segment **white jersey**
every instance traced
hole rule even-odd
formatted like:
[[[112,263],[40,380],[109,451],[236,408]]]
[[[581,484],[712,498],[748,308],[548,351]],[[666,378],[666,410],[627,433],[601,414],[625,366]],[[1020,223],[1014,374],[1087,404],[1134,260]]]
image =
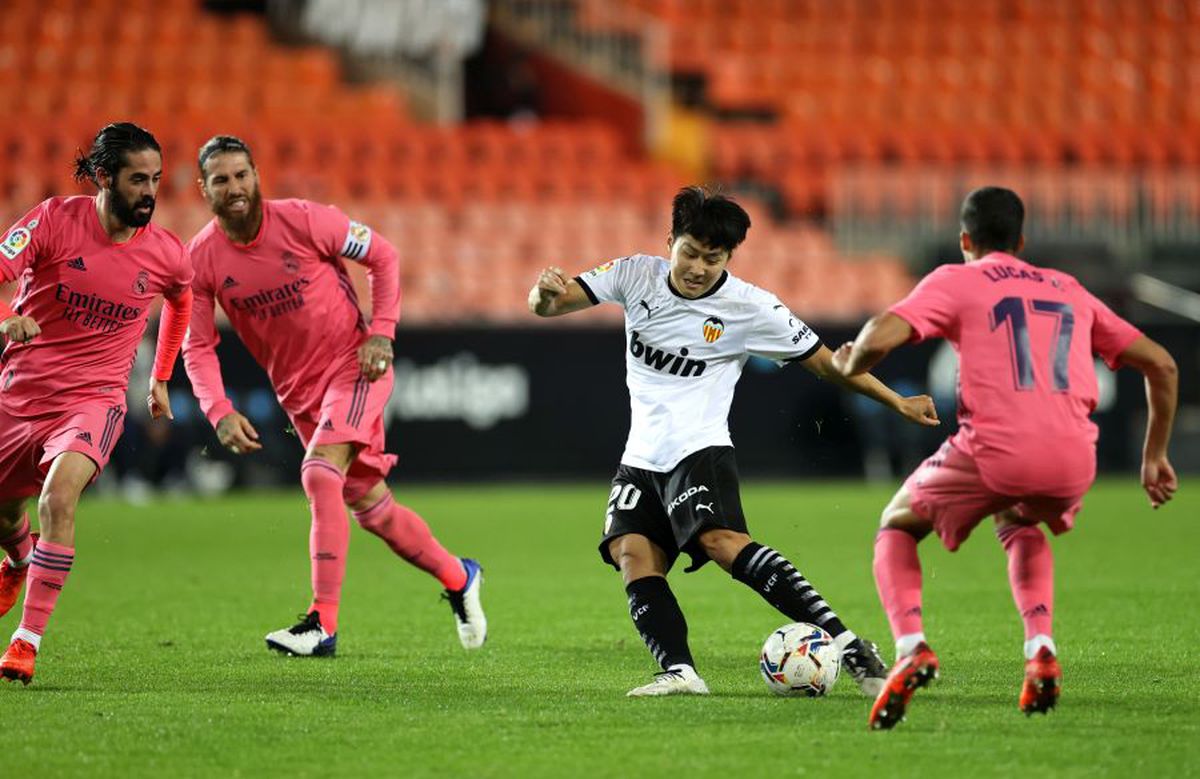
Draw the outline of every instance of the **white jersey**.
[[[669,282],[669,261],[657,256],[635,255],[604,264],[575,278],[593,303],[612,301],[625,309],[627,382],[631,403],[631,428],[621,463],[632,467],[666,473],[688,455],[709,446],[732,446],[728,425],[728,416],[736,383],[750,354],[759,355],[780,363],[803,360],[821,348],[820,338],[773,295],[725,272],[709,291],[695,300],[680,295]]]

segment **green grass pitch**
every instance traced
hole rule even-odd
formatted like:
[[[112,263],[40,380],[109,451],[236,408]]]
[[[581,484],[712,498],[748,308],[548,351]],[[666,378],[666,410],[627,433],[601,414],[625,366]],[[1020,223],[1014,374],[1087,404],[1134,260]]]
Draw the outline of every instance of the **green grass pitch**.
[[[383,544],[355,527],[342,609],[339,656],[332,660],[288,659],[266,651],[262,635],[287,624],[307,605],[307,512],[302,493],[248,494],[207,501],[163,501],[143,508],[95,498],[80,507],[77,564],[49,629],[32,686],[0,685],[5,724],[3,763],[12,776],[673,776],[999,776],[1195,776],[1200,740],[1196,553],[1200,545],[1200,503],[1188,489],[1164,510],[1152,512],[1131,478],[1101,483],[1092,491],[1075,532],[1054,541],[1058,579],[1056,630],[1066,678],[1060,708],[1047,717],[1024,718],[1015,707],[1022,670],[1020,625],[1008,593],[1003,552],[986,525],[956,555],[924,542],[927,631],[943,662],[943,679],[917,696],[906,721],[890,734],[866,730],[869,703],[846,676],[825,700],[775,699],[757,675],[757,649],[783,618],[713,566],[671,579],[690,623],[694,653],[712,697],[631,701],[623,695],[655,669],[630,624],[619,579],[594,554],[608,486],[405,487],[397,496],[423,513],[450,550],[482,559],[491,636],[483,651],[463,652],[435,581],[391,556]],[[784,551],[823,592],[852,628],[890,648],[890,637],[874,591],[869,563],[876,518],[891,490],[854,484],[750,484],[742,492],[754,536]],[[0,631],[12,631],[19,608],[0,621]]]

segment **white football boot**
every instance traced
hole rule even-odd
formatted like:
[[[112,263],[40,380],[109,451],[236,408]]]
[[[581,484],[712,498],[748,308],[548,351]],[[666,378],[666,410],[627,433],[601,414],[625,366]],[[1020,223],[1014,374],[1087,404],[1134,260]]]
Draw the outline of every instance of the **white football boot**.
[[[459,640],[464,649],[477,649],[483,645],[487,637],[487,621],[481,603],[480,593],[483,580],[483,570],[478,561],[463,557],[461,561],[467,574],[467,581],[463,588],[457,591],[446,590],[442,597],[450,603],[455,619]]]
[[[632,689],[627,693],[627,697],[651,697],[671,695],[709,695],[709,689],[704,681],[691,666],[679,664],[673,666],[667,670],[656,674],[654,682]]]
[[[265,636],[267,648],[293,656],[332,657],[336,653],[337,635],[329,635],[321,625],[318,611],[314,611],[300,617],[301,621],[292,627],[271,632]]]

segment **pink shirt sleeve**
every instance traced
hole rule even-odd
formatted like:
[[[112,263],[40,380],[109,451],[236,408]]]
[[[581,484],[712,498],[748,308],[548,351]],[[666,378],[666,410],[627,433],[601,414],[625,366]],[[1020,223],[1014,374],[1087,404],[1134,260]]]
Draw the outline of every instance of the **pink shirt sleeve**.
[[[0,243],[0,283],[16,280],[29,267],[33,265],[39,255],[45,252],[53,230],[49,225],[55,200],[46,200],[27,213],[6,231]]]
[[[399,259],[397,251],[389,242],[366,225],[350,219],[336,207],[310,204],[308,215],[311,236],[320,255],[326,257],[340,257],[361,262],[367,271],[372,303],[372,318],[369,330],[370,334],[393,338],[399,316],[400,302]]]
[[[912,341],[917,342],[936,337],[950,337],[954,331],[959,302],[954,289],[954,275],[961,266],[943,265],[926,276],[907,297],[891,307],[889,311],[909,323],[914,329]]]
[[[206,274],[198,273],[192,283],[193,297],[190,322],[184,343],[184,363],[186,372],[202,411],[215,428],[220,419],[234,411],[233,405],[226,395],[215,349],[220,339],[215,323],[215,291]]]
[[[1120,367],[1120,355],[1136,340],[1142,336],[1142,332],[1137,328],[1113,312],[1108,306],[1085,290],[1082,290],[1095,314],[1091,332],[1093,353],[1102,358],[1110,369],[1115,370]]]

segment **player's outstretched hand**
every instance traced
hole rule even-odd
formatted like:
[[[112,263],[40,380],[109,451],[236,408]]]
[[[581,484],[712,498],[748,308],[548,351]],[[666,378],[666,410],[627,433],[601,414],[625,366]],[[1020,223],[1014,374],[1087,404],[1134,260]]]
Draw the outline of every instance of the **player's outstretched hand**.
[[[357,354],[361,373],[368,381],[373,382],[380,378],[392,368],[393,362],[393,351],[392,340],[384,336],[375,335],[369,337],[359,348]]]
[[[147,404],[151,419],[158,419],[164,416],[170,420],[174,420],[170,404],[167,382],[151,378],[150,380]]]
[[[1152,508],[1156,509],[1170,500],[1178,488],[1178,481],[1177,476],[1166,456],[1155,458],[1147,458],[1143,460],[1141,471],[1141,483],[1150,500]]]
[[[901,415],[911,421],[924,426],[938,426],[940,422],[933,399],[927,395],[914,396],[901,398],[898,410]]]
[[[36,336],[41,332],[39,325],[30,317],[17,315],[12,316],[0,323],[0,333],[10,342],[26,343]]]
[[[217,425],[216,432],[220,443],[235,454],[243,454],[259,450],[263,447],[259,441],[259,435],[247,418],[238,412],[234,411],[221,418]]]

